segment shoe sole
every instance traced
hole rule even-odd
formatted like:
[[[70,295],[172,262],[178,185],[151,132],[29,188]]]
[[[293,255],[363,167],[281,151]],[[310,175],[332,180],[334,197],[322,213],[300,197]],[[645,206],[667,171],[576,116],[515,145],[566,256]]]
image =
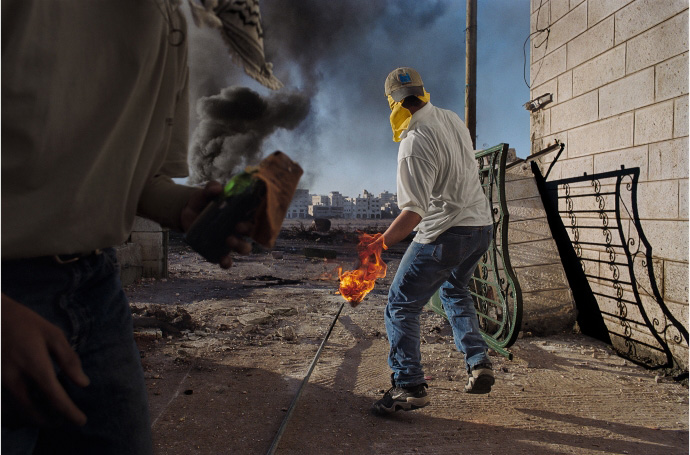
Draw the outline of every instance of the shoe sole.
[[[388,408],[382,405],[375,405],[371,407],[372,412],[376,415],[382,416],[391,414],[397,412],[398,410],[409,411],[418,409],[422,408],[426,406],[430,403],[430,399],[420,398],[412,398],[405,402],[398,402],[394,403],[392,407]]]
[[[481,375],[476,378],[471,388],[468,389],[467,387],[464,389],[466,393],[475,394],[485,394],[490,392],[492,387],[495,382],[495,378],[489,375]]]

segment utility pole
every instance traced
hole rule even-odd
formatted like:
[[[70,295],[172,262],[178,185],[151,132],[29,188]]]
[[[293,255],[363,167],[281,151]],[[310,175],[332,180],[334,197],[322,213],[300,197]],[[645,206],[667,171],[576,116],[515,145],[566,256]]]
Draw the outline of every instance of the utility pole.
[[[466,75],[465,98],[465,122],[469,130],[472,140],[474,148],[476,149],[476,74],[477,52],[477,0],[466,0],[466,56],[465,69]]]

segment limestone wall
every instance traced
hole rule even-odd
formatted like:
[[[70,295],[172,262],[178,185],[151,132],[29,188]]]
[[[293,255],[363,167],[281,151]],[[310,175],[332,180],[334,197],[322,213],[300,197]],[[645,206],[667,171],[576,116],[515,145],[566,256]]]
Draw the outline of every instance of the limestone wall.
[[[136,217],[134,225],[128,241],[116,249],[123,284],[128,285],[142,278],[168,278],[168,230],[162,228],[159,224],[144,218]]]
[[[523,318],[521,330],[539,335],[545,335],[572,331],[577,318],[577,313],[574,299],[554,240],[548,223],[544,206],[529,164],[522,164],[507,169],[505,189],[509,218],[508,241],[511,264],[521,287],[523,303]]]
[[[654,276],[664,303],[687,330],[688,322],[688,0],[531,0],[530,84],[532,100],[546,93],[553,93],[553,101],[531,115],[532,154],[559,140],[567,146],[549,176],[548,181],[625,169],[639,168],[639,182],[636,188],[638,219],[652,249]],[[601,310],[614,316],[604,316],[614,345],[624,343],[625,338],[638,340],[641,348],[654,341],[634,311],[634,305],[628,305],[633,320],[628,327],[621,326],[614,315],[621,313],[620,302],[628,299],[635,300],[630,287],[619,290],[613,287],[614,278],[609,251],[580,239],[583,256],[592,264],[587,272]],[[664,332],[678,361],[687,368],[687,342],[673,343],[677,331],[669,330]],[[602,226],[595,207],[581,206],[577,217],[580,226]],[[669,321],[656,311],[648,279],[642,284],[646,311],[656,317],[661,328]],[[630,237],[634,237],[633,214],[622,222]],[[602,235],[593,228],[580,230],[580,235]],[[583,185],[573,185],[572,191],[587,191]],[[550,164],[546,161],[541,164],[544,169]],[[587,208],[596,211],[588,215]]]

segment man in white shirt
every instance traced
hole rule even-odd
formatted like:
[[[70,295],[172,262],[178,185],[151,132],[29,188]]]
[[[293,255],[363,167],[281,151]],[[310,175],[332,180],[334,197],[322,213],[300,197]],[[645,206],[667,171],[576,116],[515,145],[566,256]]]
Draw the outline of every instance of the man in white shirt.
[[[476,313],[468,285],[479,260],[488,249],[493,233],[493,222],[490,205],[481,188],[470,133],[456,113],[432,106],[419,74],[413,68],[403,67],[390,72],[385,83],[385,92],[391,108],[391,125],[395,141],[399,143],[397,181],[398,202],[402,211],[379,240],[388,246],[398,243],[416,229],[416,236],[404,255],[390,288],[385,315],[385,323],[390,344],[389,363],[392,370],[392,388],[371,408],[374,413],[384,415],[402,409],[407,411],[423,407],[429,403],[421,361],[419,316],[424,306],[439,288],[442,303],[453,331],[456,346],[464,355],[469,379],[464,391],[471,393],[488,393],[495,382],[487,346],[479,330]]]

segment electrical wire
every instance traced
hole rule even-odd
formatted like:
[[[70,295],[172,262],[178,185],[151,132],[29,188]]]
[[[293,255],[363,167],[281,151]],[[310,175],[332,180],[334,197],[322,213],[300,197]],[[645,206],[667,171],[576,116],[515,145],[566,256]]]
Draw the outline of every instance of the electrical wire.
[[[548,47],[548,41],[550,34],[550,20],[549,24],[544,28],[536,30],[528,35],[523,45],[523,79],[527,87],[531,89],[531,84],[535,81],[542,68]],[[540,44],[534,46],[535,49],[539,48],[546,43],[544,50],[544,57],[542,57],[539,67],[530,84],[529,81],[528,83],[526,74],[527,58],[525,47],[530,38],[534,35],[547,32],[546,38],[544,38]],[[535,24],[535,28],[539,26],[539,17],[544,0],[541,0],[538,8],[537,9],[537,16]]]

